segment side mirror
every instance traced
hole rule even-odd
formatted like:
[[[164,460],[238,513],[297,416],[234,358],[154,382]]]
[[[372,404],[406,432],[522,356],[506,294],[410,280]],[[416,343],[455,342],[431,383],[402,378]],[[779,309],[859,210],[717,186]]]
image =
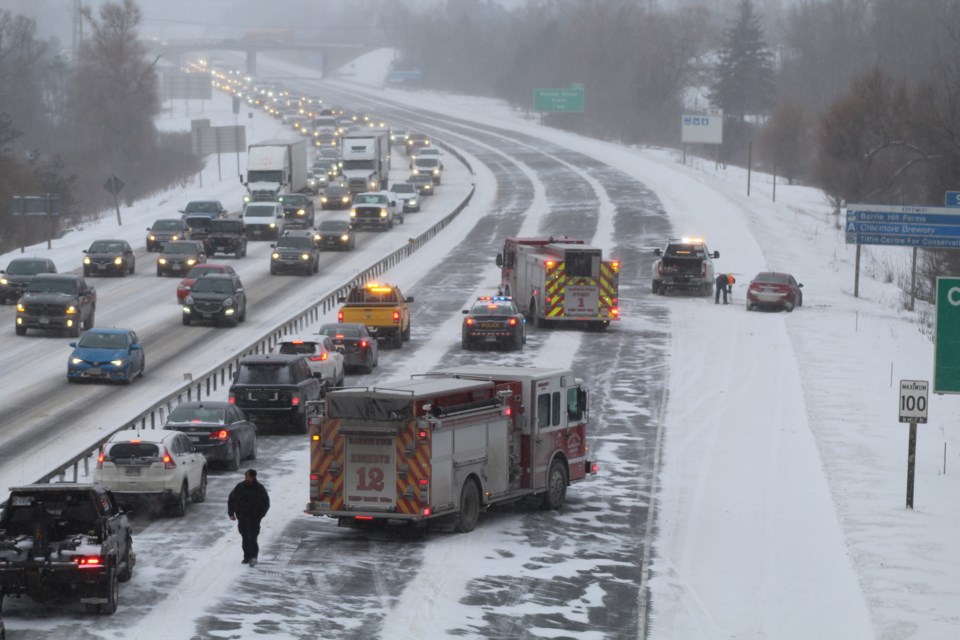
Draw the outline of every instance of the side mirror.
[[[74,347],[74,349],[77,345],[77,343],[75,340],[74,342],[70,342],[69,345],[70,347]]]
[[[718,259],[720,256],[719,251],[714,251],[713,253],[713,257],[714,259]]]
[[[142,350],[142,346],[138,343],[135,343],[131,345],[131,350],[133,351],[137,351]]]
[[[414,297],[410,296],[407,296],[404,301],[407,303],[413,303],[414,301]]]
[[[496,266],[501,267],[503,266],[503,257],[502,253],[498,253],[496,257],[495,262]]]
[[[654,249],[654,255],[657,256],[661,256],[662,254],[661,249],[657,248],[658,249]]]
[[[798,283],[798,288],[802,288],[804,285],[802,283]]]
[[[338,303],[345,303],[346,301],[346,297],[342,296],[341,296],[337,298]]]
[[[466,315],[467,314],[469,313],[469,310],[465,309],[463,311],[462,309],[462,314]]]

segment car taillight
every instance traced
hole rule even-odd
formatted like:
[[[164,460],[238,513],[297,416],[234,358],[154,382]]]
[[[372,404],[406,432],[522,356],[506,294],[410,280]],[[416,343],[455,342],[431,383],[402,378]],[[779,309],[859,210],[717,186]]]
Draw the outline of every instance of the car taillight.
[[[510,318],[508,322],[509,326],[513,326],[517,325],[517,319],[515,318]]]
[[[299,396],[293,396],[291,400],[291,405],[294,406],[299,406],[300,402],[300,400]]]
[[[104,566],[104,562],[102,556],[74,556],[73,561],[81,568],[93,568],[95,569]]]
[[[234,404],[236,403],[236,399],[234,394],[230,392],[228,399],[228,403],[230,404]]]
[[[165,469],[169,470],[171,469],[175,469],[177,465],[173,459],[165,449],[162,459]]]
[[[465,320],[465,324],[469,326],[471,326],[475,324],[475,320],[472,318],[466,318]]]
[[[339,311],[337,316],[338,318],[338,322],[343,322],[344,318],[344,313],[341,311]]]
[[[325,352],[321,354],[316,356],[311,356],[308,358],[312,361],[325,361],[329,358],[328,353]]]
[[[364,340],[360,342],[360,348],[365,349],[369,346],[368,345],[367,341]]]
[[[216,433],[215,438],[221,440],[227,440],[229,437],[229,432],[226,430],[220,430]]]
[[[393,322],[395,323],[399,323],[400,321],[400,312],[394,310],[393,315]]]

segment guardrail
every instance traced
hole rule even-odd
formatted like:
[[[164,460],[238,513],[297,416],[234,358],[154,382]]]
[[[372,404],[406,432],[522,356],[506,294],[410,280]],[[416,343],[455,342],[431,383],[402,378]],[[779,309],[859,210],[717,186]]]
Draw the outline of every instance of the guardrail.
[[[268,353],[284,336],[300,333],[303,328],[317,322],[322,314],[326,314],[337,305],[338,298],[346,295],[352,287],[376,278],[420,249],[455,219],[469,203],[475,192],[474,182],[467,195],[451,212],[418,237],[410,239],[409,243],[378,261],[307,308],[276,326],[255,342],[239,350],[229,358],[155,403],[131,421],[113,430],[95,444],[40,477],[36,482],[44,484],[53,480],[66,481],[68,474],[72,472],[70,481],[78,482],[82,466],[84,477],[90,476],[90,461],[104,443],[118,431],[138,427],[142,429],[159,429],[165,422],[165,418],[179,403],[207,398],[222,387],[229,387],[240,359],[246,355]],[[467,167],[471,175],[475,174],[470,162],[455,149],[444,144],[438,144]]]

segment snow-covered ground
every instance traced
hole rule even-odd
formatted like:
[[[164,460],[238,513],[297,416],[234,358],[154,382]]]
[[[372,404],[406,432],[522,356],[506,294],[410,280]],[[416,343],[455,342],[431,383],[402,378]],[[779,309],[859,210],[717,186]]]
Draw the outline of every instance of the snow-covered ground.
[[[957,399],[931,396],[929,425],[921,425],[918,440],[914,511],[905,509],[907,427],[897,422],[898,380],[931,378],[933,354],[928,306],[905,312],[901,291],[890,282],[909,267],[907,250],[866,248],[859,298],[853,297],[853,247],[848,247],[825,198],[816,189],[778,184],[774,203],[770,177],[753,174],[751,196],[746,196],[746,171],[689,158],[685,167],[674,150],[628,148],[542,127],[500,102],[473,97],[380,89],[391,52],[377,52],[355,62],[336,84],[388,100],[532,135],[597,158],[641,180],[659,196],[678,235],[703,235],[721,255],[717,269],[737,274],[733,306],[723,307],[702,299],[670,298],[672,336],[668,391],[660,424],[662,451],[655,500],[655,539],[650,567],[650,639],[719,638],[890,638],[946,639],[960,637],[960,524],[957,417]],[[766,268],[791,272],[804,284],[804,306],[791,313],[747,313],[743,305],[745,287],[755,273]],[[398,268],[398,280],[427,277],[428,269],[414,264]],[[54,252],[70,246],[65,264],[77,258],[69,237],[55,243]],[[192,187],[177,194],[177,202],[189,200]],[[229,589],[229,573],[218,584]]]

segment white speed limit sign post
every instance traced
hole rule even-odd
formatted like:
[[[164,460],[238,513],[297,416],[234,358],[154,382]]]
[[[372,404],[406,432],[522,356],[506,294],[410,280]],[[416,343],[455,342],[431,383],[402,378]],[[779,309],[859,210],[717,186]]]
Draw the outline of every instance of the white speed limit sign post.
[[[909,422],[910,426],[908,452],[908,470],[906,508],[913,509],[913,499],[914,487],[917,423],[927,423],[928,393],[928,381],[912,380],[900,380],[899,422]]]

